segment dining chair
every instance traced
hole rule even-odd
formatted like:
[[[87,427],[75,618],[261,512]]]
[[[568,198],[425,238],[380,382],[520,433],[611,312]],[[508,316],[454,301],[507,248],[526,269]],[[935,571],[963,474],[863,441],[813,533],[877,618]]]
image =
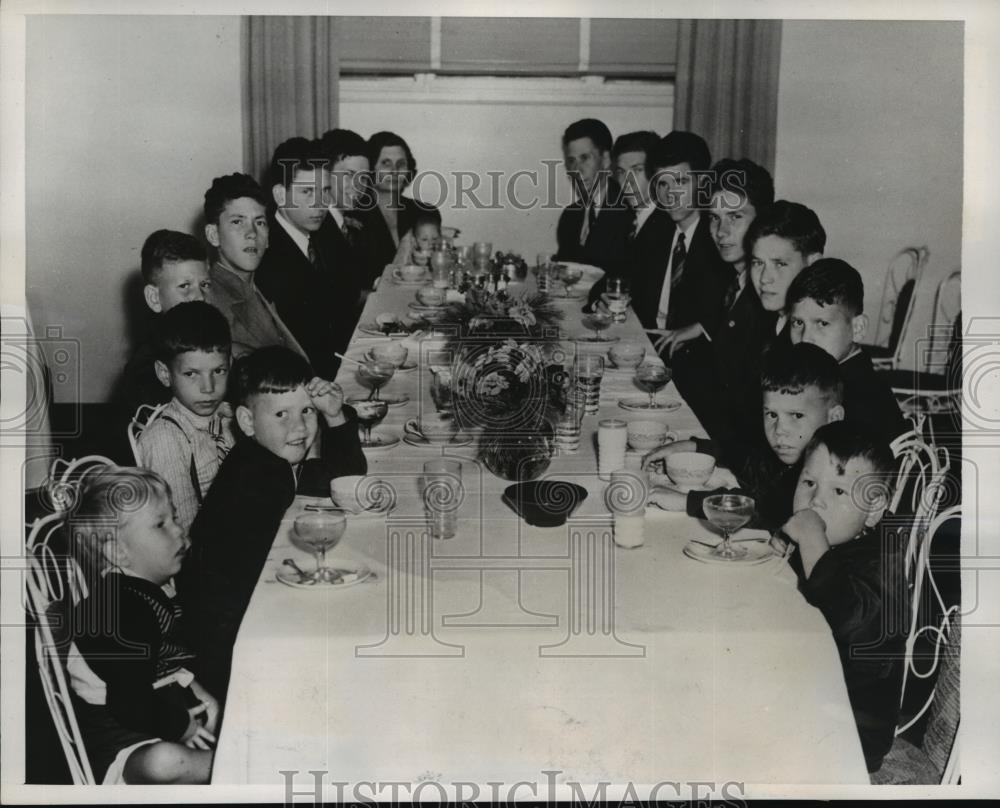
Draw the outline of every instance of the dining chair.
[[[926,540],[921,543],[915,562],[915,569],[910,600],[910,627],[906,642],[904,675],[901,696],[901,705],[905,699],[908,685],[913,679],[929,679],[937,672],[942,650],[949,641],[953,620],[958,619],[960,604],[946,604],[936,581],[930,559],[933,540],[941,531],[942,526],[951,519],[961,519],[961,505],[956,504],[940,512],[928,525]],[[897,735],[904,733],[918,721],[930,707],[935,697],[935,687],[919,710],[896,730]],[[933,653],[917,652],[915,647],[924,635],[930,635],[933,643]],[[918,662],[930,658],[930,664],[922,671]],[[935,619],[926,619],[929,612],[933,615],[941,615]]]
[[[929,249],[924,247],[905,247],[894,255],[889,265],[873,344],[865,346],[876,370],[898,368],[905,344],[903,337],[908,330],[916,298],[915,292],[929,257]]]
[[[927,543],[929,527],[934,521],[949,489],[950,454],[946,448],[926,442],[922,434],[914,430],[899,436],[892,444],[892,451],[900,463],[888,511],[898,518],[904,518],[907,524],[904,564],[908,586],[914,586],[921,549]]]
[[[68,681],[67,659],[80,657],[69,637],[69,610],[89,594],[80,568],[64,548],[53,547],[62,536],[64,513],[56,512],[40,518],[32,525],[26,544],[28,566],[27,585],[27,608],[33,621],[35,656],[43,691],[74,785],[93,785],[95,781],[75,713]]]
[[[147,404],[142,404],[138,408],[127,426],[127,434],[130,446],[137,466],[145,466],[138,446],[138,441],[143,431],[159,417],[166,404],[153,405]]]
[[[45,487],[45,492],[54,511],[59,512],[67,512],[75,504],[80,486],[88,474],[115,464],[110,458],[100,455],[88,455],[83,457],[69,461],[59,458],[53,461]]]

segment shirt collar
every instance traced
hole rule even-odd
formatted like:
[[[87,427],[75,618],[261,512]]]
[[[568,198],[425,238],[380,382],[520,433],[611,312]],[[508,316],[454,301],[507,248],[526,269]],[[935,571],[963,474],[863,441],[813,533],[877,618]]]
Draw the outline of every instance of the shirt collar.
[[[184,419],[194,428],[203,431],[210,431],[213,422],[218,416],[218,411],[208,416],[202,416],[191,411],[185,407],[174,397],[171,401],[171,406],[172,414],[180,417]]]
[[[276,221],[279,223],[302,252],[308,259],[309,253],[309,236],[302,232],[288,221],[279,209],[275,216]]]
[[[329,213],[333,218],[339,229],[343,229],[344,223],[344,215],[338,208],[331,204],[328,208]]]
[[[649,218],[655,209],[655,206],[651,203],[648,204],[637,209],[635,213],[637,226],[636,229],[637,231],[642,228],[645,223]]]
[[[678,232],[683,232],[685,237],[685,242],[689,247],[691,243],[696,229],[700,221],[700,217],[695,217],[690,225],[685,228],[678,228]]]

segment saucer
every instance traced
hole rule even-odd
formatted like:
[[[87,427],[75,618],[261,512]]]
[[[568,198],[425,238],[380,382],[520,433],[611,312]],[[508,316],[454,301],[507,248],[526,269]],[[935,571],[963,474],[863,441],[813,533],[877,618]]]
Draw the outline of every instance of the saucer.
[[[408,433],[404,435],[403,440],[408,445],[421,448],[431,448],[435,449],[454,448],[471,445],[473,438],[467,433],[458,432],[450,441],[443,443],[432,443],[428,439],[412,435]]]
[[[358,324],[358,332],[366,335],[391,339],[402,339],[410,336],[412,332],[400,322],[396,321],[401,327],[399,330],[392,330],[388,333],[381,328],[377,323],[373,322]]]
[[[336,568],[343,576],[343,580],[338,583],[326,583],[318,584],[308,580],[304,581],[300,575],[289,567],[282,565],[277,571],[275,576],[277,580],[286,585],[294,588],[309,589],[316,591],[328,591],[344,589],[368,580],[373,574],[372,570],[362,565],[356,569]]]
[[[391,273],[391,277],[396,285],[401,286],[416,287],[425,285],[431,280],[429,272],[425,272],[424,277],[420,279],[411,281],[405,280],[400,274],[398,269],[394,269]]]
[[[378,430],[373,430],[371,434],[373,441],[377,442],[377,445],[369,446],[362,445],[362,450],[367,452],[370,451],[375,452],[388,450],[400,443],[400,438],[389,432],[381,432]]]
[[[618,342],[621,338],[615,335],[607,336],[590,334],[590,335],[578,338],[579,342],[598,344],[609,344]]]
[[[407,404],[410,400],[409,396],[405,394],[392,395],[388,395],[380,391],[380,400],[385,401],[390,408],[397,407]],[[352,406],[358,403],[370,400],[364,396],[356,396],[345,399],[345,403]]]
[[[776,557],[770,546],[765,541],[747,541],[737,542],[736,546],[746,550],[746,554],[740,558],[732,559],[723,558],[713,555],[713,548],[690,540],[683,549],[684,554],[690,558],[705,563],[748,566],[757,565]]]
[[[618,406],[628,411],[653,413],[660,412],[670,412],[680,408],[682,405],[682,401],[675,399],[655,399],[656,404],[660,406],[650,409],[648,396],[643,397],[634,397],[619,399]]]

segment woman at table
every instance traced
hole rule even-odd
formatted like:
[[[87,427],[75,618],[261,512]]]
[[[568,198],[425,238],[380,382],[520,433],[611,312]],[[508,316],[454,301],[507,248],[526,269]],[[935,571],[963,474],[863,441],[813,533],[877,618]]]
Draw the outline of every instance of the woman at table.
[[[378,268],[379,275],[386,265],[392,263],[401,239],[411,230],[418,210],[434,207],[402,195],[416,174],[416,163],[409,146],[400,136],[388,131],[381,131],[372,135],[366,143],[373,177],[373,198],[364,213],[364,229],[373,265]]]

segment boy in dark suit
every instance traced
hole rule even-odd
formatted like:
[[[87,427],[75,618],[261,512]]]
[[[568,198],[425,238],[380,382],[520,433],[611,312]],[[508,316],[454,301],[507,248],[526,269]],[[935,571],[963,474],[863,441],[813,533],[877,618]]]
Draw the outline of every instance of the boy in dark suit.
[[[202,676],[221,702],[225,698],[233,642],[283,516],[297,494],[328,497],[333,477],[366,473],[367,464],[361,448],[354,409],[344,406],[340,387],[316,376],[303,358],[285,347],[271,346],[256,351],[236,361],[231,377],[231,394],[240,435],[217,473],[191,528],[192,549],[178,582],[185,605],[193,613],[191,645],[199,650]],[[307,453],[318,437],[320,458],[308,459]]]
[[[729,277],[714,332],[704,332],[700,324],[684,333],[675,332],[671,347],[675,384],[713,440],[724,442],[740,434],[760,428],[756,408],[745,403],[757,400],[760,356],[773,335],[777,314],[763,309],[749,276],[749,262],[745,247],[745,237],[755,217],[774,202],[773,180],[767,170],[751,161],[723,159],[714,166],[711,200],[708,215],[710,231],[721,259],[729,266]],[[693,342],[689,350],[679,353],[682,336]],[[703,332],[711,342],[698,339]]]
[[[367,203],[369,167],[366,142],[356,132],[344,129],[333,129],[325,133],[319,141],[319,149],[328,162],[331,181],[327,209],[329,214],[324,220],[319,232],[324,248],[336,272],[351,274],[360,289],[367,291],[371,289],[385,266],[376,267],[373,257],[365,247],[366,242],[361,231],[364,225],[354,213],[356,205]]]
[[[562,140],[566,171],[572,183],[575,201],[561,213],[557,228],[558,260],[579,262],[600,267],[611,276],[622,275],[625,248],[633,221],[632,212],[622,197],[620,186],[610,177],[610,151],[612,147],[612,136],[606,125],[595,119],[583,119],[572,124],[565,130]]]
[[[824,349],[839,362],[845,388],[845,406],[848,419],[870,430],[888,444],[909,428],[887,381],[874,370],[871,360],[859,342],[863,338],[868,321],[863,312],[863,282],[858,271],[841,259],[823,258],[806,268],[792,282],[787,291],[787,309],[789,316],[791,341],[812,343]]]
[[[328,215],[327,204],[331,189],[330,173],[324,168],[325,159],[315,142],[300,138],[293,138],[277,146],[270,169],[271,194],[276,207],[269,229],[269,245],[256,275],[256,283],[268,299],[274,303],[282,320],[292,333],[320,377],[334,378],[340,366],[334,352],[343,353],[348,345],[359,315],[360,288],[353,274],[340,271],[326,251],[318,232]]]
[[[704,140],[693,132],[675,131],[665,136],[648,158],[647,165],[657,209],[657,223],[664,231],[656,253],[650,253],[637,273],[632,295],[634,310],[645,328],[665,331],[657,347],[661,352],[674,342],[684,343],[687,332],[697,335],[711,334],[717,326],[718,314],[730,272],[720,257],[711,235],[708,219],[701,214],[708,200],[703,181],[710,166],[710,152]]]

